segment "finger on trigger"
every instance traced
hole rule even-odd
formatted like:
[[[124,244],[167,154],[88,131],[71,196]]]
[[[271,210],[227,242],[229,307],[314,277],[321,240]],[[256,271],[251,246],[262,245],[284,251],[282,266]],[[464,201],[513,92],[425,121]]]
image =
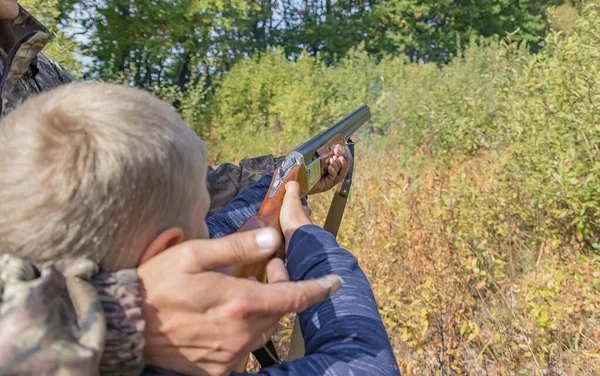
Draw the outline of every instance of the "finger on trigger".
[[[299,199],[300,189],[299,183],[296,181],[289,181],[285,186],[286,193],[284,197],[284,201],[286,197],[296,198]]]
[[[299,184],[297,181],[293,180],[289,181],[288,181],[285,186],[287,192],[292,191],[292,192],[297,191],[299,191]]]

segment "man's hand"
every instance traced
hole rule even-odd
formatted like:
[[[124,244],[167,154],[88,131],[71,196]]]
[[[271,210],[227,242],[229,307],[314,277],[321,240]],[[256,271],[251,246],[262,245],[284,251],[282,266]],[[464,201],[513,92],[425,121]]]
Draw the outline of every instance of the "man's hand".
[[[317,183],[308,194],[314,194],[324,192],[330,189],[340,182],[345,176],[351,163],[351,156],[345,147],[336,144],[333,149],[333,154],[327,161],[327,172]]]
[[[212,270],[233,265],[247,264],[268,258],[280,244],[281,236],[273,228],[237,233],[224,238],[187,241],[167,250],[151,259],[138,268],[144,299],[144,316],[146,321],[144,357],[147,364],[188,374],[205,375],[228,375],[242,356],[263,346],[275,331],[279,320],[286,313],[302,311],[314,304],[326,299],[341,287],[341,279],[334,275],[311,281],[291,282],[282,261],[278,259],[272,260],[267,267],[268,284],[233,277]]]

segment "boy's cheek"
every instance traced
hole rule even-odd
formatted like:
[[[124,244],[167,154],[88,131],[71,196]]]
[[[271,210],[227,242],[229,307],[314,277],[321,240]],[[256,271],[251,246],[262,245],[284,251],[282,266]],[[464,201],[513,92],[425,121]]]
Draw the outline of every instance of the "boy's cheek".
[[[209,237],[209,233],[208,228],[206,222],[202,222],[201,231],[199,235],[199,239],[208,239]]]
[[[197,227],[195,232],[191,238],[194,239],[208,239],[209,237],[209,233],[208,228],[205,221],[201,221],[199,226]]]
[[[199,239],[205,239],[209,238],[209,233],[208,228],[206,222],[206,217],[210,204],[210,197],[207,190],[204,188],[202,191],[201,196],[197,203],[195,208],[194,219],[194,224],[195,226],[193,230],[192,238]]]

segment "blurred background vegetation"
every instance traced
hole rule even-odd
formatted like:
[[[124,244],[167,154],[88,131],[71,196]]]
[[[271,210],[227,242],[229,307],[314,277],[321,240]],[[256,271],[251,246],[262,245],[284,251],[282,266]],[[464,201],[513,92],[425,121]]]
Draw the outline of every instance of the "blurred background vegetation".
[[[591,375],[600,373],[600,153],[600,1],[573,2],[533,0],[336,0],[21,0],[22,4],[46,23],[57,36],[46,52],[83,79],[114,81],[145,88],[172,104],[209,145],[212,162],[231,161],[250,155],[281,153],[365,103],[371,104],[373,118],[357,137],[355,185],[340,237],[341,244],[356,253],[372,284],[402,371],[406,374]],[[317,224],[324,218],[329,197],[311,198]]]

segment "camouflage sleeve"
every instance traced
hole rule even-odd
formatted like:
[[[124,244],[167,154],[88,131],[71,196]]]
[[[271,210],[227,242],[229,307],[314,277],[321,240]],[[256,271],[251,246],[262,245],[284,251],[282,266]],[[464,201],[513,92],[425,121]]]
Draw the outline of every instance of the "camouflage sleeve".
[[[103,356],[100,365],[100,374],[105,375],[139,375],[144,366],[143,351],[145,340],[143,335],[145,324],[142,311],[142,299],[136,269],[128,269],[110,273],[100,274],[91,279],[91,283],[97,293],[105,315],[106,331]]]
[[[0,256],[0,375],[99,375],[138,375],[142,369],[143,326],[137,281],[135,270],[97,276],[98,266],[89,260],[81,260],[62,265],[48,264],[41,267],[41,274],[31,263],[6,254]]]
[[[62,66],[48,58],[45,54],[41,53],[37,57],[38,59],[37,63],[38,69],[42,71],[53,72],[52,76],[54,76],[56,81],[53,86],[57,86],[60,84],[64,84],[69,83],[74,81],[74,77],[65,69]]]
[[[275,158],[272,154],[264,156],[252,158],[246,158],[239,162],[239,166],[229,163],[219,165],[215,167],[209,167],[207,182],[208,190],[211,197],[211,205],[209,215],[215,214],[225,206],[245,188],[249,185],[254,183],[266,174],[271,173],[280,165],[285,158],[285,156]]]

